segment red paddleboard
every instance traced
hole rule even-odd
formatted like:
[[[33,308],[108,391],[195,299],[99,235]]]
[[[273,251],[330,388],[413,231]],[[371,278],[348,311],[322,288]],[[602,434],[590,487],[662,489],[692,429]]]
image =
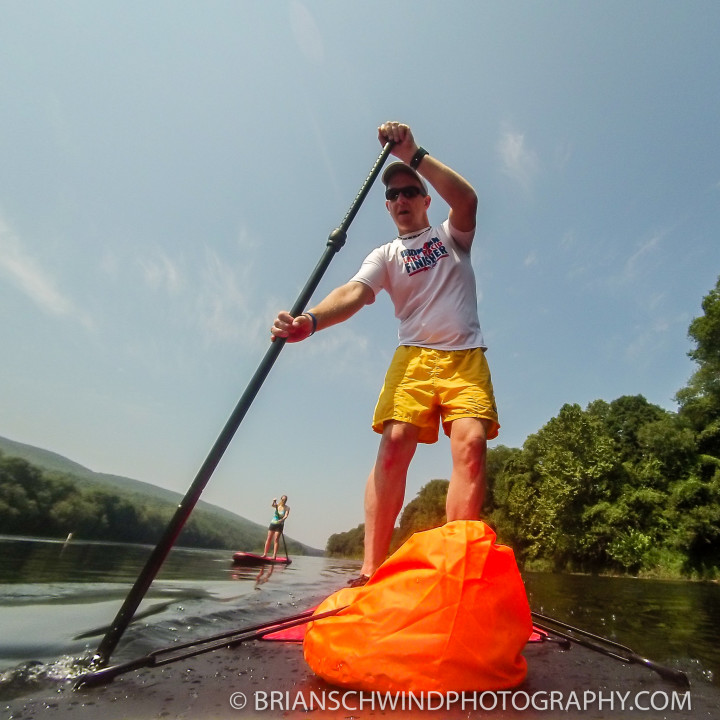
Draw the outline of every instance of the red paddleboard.
[[[272,631],[260,638],[261,640],[291,643],[302,643],[304,639],[307,628],[307,623],[302,623],[290,628],[285,629],[272,632]],[[549,641],[549,635],[545,631],[533,626],[533,631],[527,643],[537,643]],[[318,607],[316,606],[309,609],[314,611]],[[309,623],[312,618],[308,618]],[[278,624],[283,623],[280,620]]]
[[[270,641],[274,641],[290,643],[302,643],[304,639],[307,628],[307,624],[303,624],[283,630],[275,631],[263,636],[260,640]],[[534,628],[532,634],[528,640],[528,643],[536,643],[548,641],[548,635],[544,631]]]
[[[302,643],[304,639],[307,627],[307,623],[303,623],[293,627],[273,632],[268,633],[261,638],[262,640],[295,643]]]
[[[233,564],[238,565],[250,566],[271,565],[289,565],[293,561],[289,558],[284,556],[279,556],[275,558],[264,556],[258,554],[239,551],[233,554]]]

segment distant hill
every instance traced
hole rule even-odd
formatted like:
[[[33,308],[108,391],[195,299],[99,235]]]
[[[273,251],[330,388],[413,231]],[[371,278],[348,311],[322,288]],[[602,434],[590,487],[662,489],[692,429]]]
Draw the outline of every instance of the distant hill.
[[[0,452],[9,457],[18,457],[43,470],[69,479],[84,487],[90,487],[124,496],[133,496],[140,499],[144,498],[176,507],[183,497],[180,493],[130,478],[92,471],[82,465],[54,452],[8,439],[0,436]],[[266,526],[258,524],[221,507],[200,500],[194,512],[200,511],[232,525],[242,532],[243,536],[249,538],[254,548],[264,544],[267,531]],[[322,556],[325,552],[286,537],[290,551],[301,554]]]

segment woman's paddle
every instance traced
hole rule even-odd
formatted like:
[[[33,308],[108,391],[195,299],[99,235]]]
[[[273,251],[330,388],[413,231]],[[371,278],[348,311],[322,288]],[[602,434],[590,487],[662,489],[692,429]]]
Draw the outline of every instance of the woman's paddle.
[[[284,535],[284,528],[281,534],[281,535],[285,552],[285,556],[288,564],[292,563],[291,562],[287,548],[287,547]]]
[[[278,338],[269,348],[226,424],[169,523],[127,596],[108,631],[100,643],[93,660],[96,667],[106,667],[111,655],[181,531],[269,372],[285,343],[284,339]],[[311,276],[292,307],[289,314],[296,316],[302,313],[334,256],[345,244],[348,229],[390,153],[393,143],[387,142],[339,227],[331,232],[328,239],[326,249]]]

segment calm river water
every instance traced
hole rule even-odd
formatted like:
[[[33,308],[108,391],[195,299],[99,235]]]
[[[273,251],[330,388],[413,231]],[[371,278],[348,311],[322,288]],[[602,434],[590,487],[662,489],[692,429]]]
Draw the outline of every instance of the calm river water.
[[[29,538],[0,538],[0,698],[9,698],[77,673],[77,660],[93,652],[152,549],[145,546],[76,542],[65,543]],[[112,659],[114,663],[138,657],[156,649],[278,617],[290,616],[308,608],[342,586],[359,567],[358,562],[312,557],[296,557],[290,566],[267,570],[233,568],[230,552],[174,548],[139,610],[140,617],[130,626]],[[530,573],[524,576],[532,609],[616,641],[656,661],[685,670],[694,681],[718,683],[720,676],[720,586],[716,584]]]

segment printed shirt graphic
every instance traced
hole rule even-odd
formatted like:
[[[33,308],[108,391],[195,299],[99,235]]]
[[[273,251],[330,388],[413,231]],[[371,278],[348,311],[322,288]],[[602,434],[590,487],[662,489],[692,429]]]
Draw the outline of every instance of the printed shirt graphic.
[[[395,315],[400,321],[399,344],[433,348],[441,350],[456,350],[485,347],[478,318],[476,284],[469,251],[474,233],[463,233],[451,228],[447,219],[443,224],[417,234],[402,236],[374,250],[367,256],[358,272],[352,279],[367,284],[376,294],[384,289],[388,292],[395,307]]]
[[[448,251],[439,238],[434,237],[424,243],[421,249],[408,249],[401,252],[405,269],[409,275],[428,270],[434,267],[439,260],[449,257]]]

